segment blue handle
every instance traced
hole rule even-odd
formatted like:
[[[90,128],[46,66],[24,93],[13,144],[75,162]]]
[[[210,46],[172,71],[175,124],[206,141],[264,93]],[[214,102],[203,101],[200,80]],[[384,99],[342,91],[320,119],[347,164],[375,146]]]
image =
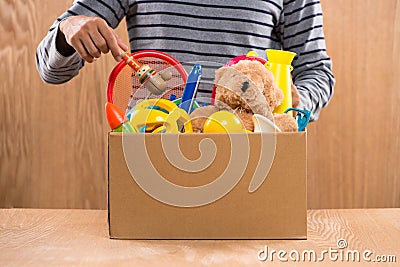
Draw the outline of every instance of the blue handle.
[[[195,64],[188,76],[187,82],[185,87],[183,93],[179,107],[183,109],[189,114],[192,108],[193,102],[197,92],[197,88],[202,74],[202,68],[200,64]]]
[[[306,110],[303,110],[295,108],[289,108],[283,113],[286,113],[290,111],[296,111],[297,113],[296,117],[298,126],[298,130],[299,132],[304,131],[309,122],[312,115],[310,111]]]

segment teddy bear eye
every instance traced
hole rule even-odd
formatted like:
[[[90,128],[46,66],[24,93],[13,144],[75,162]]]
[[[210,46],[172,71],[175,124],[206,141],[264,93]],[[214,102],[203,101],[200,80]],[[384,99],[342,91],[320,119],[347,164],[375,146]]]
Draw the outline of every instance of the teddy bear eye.
[[[241,88],[242,92],[246,92],[246,91],[248,88],[250,84],[249,85],[249,81],[248,83],[247,81],[243,83]]]

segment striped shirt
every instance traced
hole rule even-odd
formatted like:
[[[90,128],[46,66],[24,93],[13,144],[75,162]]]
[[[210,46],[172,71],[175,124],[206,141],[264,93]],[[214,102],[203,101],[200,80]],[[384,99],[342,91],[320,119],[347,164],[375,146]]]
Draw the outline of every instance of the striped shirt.
[[[77,75],[84,62],[77,53],[67,57],[62,56],[56,49],[55,41],[59,22],[67,17],[76,15],[97,16],[105,20],[110,27],[116,28],[122,19],[126,19],[132,52],[145,49],[152,49],[165,52],[175,57],[190,70],[192,63],[203,62],[216,62],[203,71],[204,86],[199,87],[199,96],[209,95],[212,88],[212,82],[215,69],[234,57],[252,50],[263,56],[265,48],[282,49],[297,53],[293,63],[293,80],[299,92],[301,100],[299,107],[312,111],[316,120],[321,109],[327,105],[333,94],[334,79],[331,60],[327,54],[324,36],[322,11],[320,1],[308,0],[251,0],[247,1],[229,0],[78,0],[63,14],[52,25],[47,35],[38,46],[36,57],[37,67],[42,78],[45,82],[57,84],[66,82]]]

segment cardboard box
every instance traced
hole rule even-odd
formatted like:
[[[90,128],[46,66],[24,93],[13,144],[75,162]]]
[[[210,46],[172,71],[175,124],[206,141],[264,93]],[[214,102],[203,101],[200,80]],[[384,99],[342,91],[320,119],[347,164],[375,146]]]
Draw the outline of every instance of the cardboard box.
[[[306,239],[307,235],[306,160],[307,132],[300,133],[258,134],[254,133],[234,135],[235,140],[250,148],[248,161],[244,170],[238,169],[232,177],[239,176],[240,180],[222,197],[207,204],[192,206],[167,204],[145,191],[147,186],[155,188],[159,185],[154,180],[160,179],[181,187],[201,187],[211,183],[223,174],[237,149],[232,150],[233,144],[229,134],[131,134],[109,133],[108,162],[109,233],[111,238],[122,239]],[[211,140],[215,145],[216,154],[211,164],[202,167],[196,172],[186,171],[176,167],[177,153],[171,151],[179,142],[179,149],[186,158],[193,161],[203,156],[207,159],[207,150],[213,150],[206,144],[201,154],[198,147],[201,142]],[[261,146],[265,151],[272,148],[271,137],[276,144],[273,163],[262,184],[253,192],[249,193],[249,187],[257,167],[261,155]],[[150,160],[156,170],[156,175],[149,173],[140,174]],[[143,181],[149,181],[150,185],[143,185],[132,177],[132,173],[145,176]],[[166,192],[165,197],[172,197],[176,196],[171,192]],[[146,153],[139,147],[145,142]],[[168,156],[163,152],[163,148],[168,149]],[[190,199],[191,194],[189,190],[186,197]],[[234,165],[242,165],[243,164],[237,161]]]

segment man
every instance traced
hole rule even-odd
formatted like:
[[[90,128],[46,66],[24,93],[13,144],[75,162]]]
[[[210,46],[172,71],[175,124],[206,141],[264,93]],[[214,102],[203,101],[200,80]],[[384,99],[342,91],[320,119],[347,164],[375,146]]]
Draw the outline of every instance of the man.
[[[105,53],[111,52],[116,61],[120,61],[120,49],[124,50],[128,49],[113,31],[125,16],[129,35],[131,51],[147,49],[159,50],[170,54],[183,63],[206,61],[224,64],[231,58],[244,54],[251,50],[256,51],[261,56],[266,48],[289,50],[298,54],[293,63],[293,101],[295,106],[312,111],[316,120],[321,109],[327,105],[333,93],[334,79],[331,68],[331,61],[326,52],[321,5],[319,1],[305,0],[255,0],[251,1],[213,0],[195,0],[191,1],[173,0],[79,0],[74,2],[73,6],[58,18],[38,48],[36,57],[39,72],[43,80],[50,83],[63,83],[77,75],[85,61],[91,63]],[[211,87],[199,89],[199,96],[210,95]],[[212,82],[212,76],[206,75],[201,79]]]

